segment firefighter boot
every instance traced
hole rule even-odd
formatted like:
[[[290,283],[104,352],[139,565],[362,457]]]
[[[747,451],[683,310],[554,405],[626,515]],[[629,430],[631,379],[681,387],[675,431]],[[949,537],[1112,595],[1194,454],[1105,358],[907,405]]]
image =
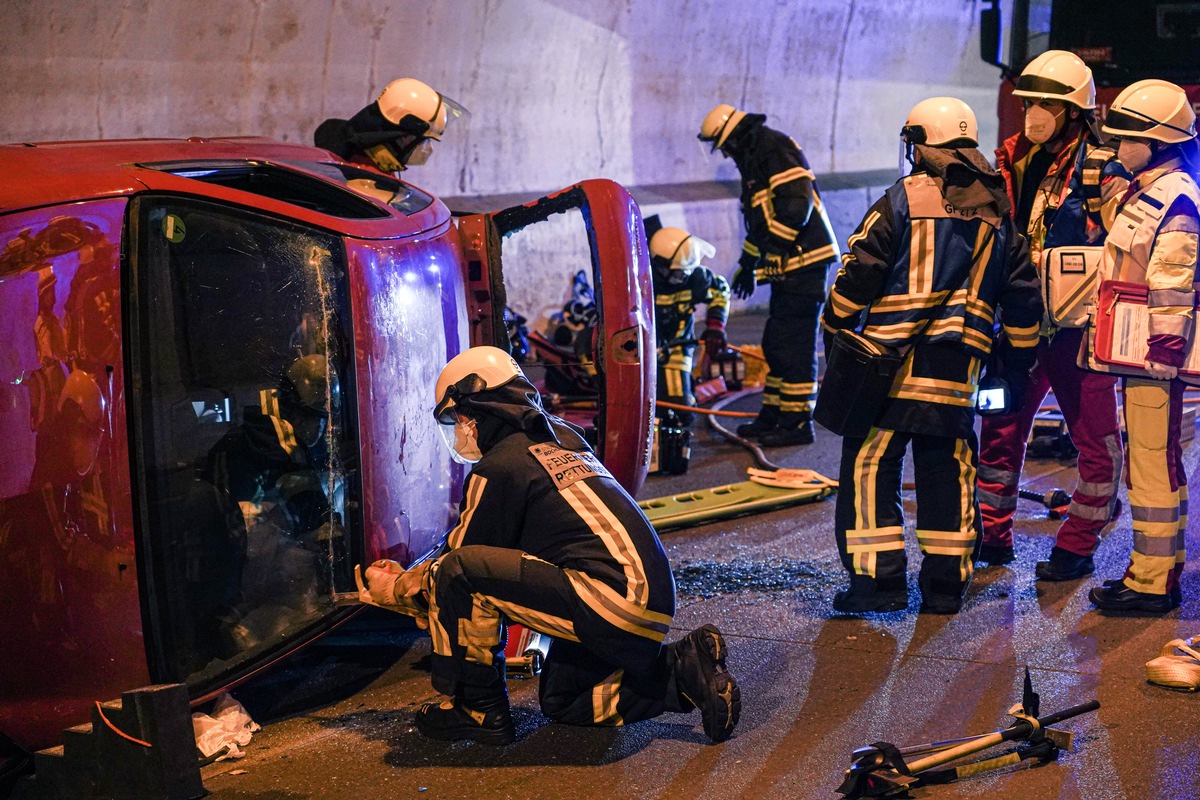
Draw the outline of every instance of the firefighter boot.
[[[1092,556],[1079,555],[1054,546],[1052,550],[1048,561],[1040,561],[1036,564],[1035,572],[1038,579],[1049,581],[1066,581],[1075,580],[1094,573],[1094,561]]]
[[[727,649],[720,631],[712,624],[705,624],[669,646],[671,653],[672,674],[671,679],[676,690],[682,697],[701,712],[706,735],[714,742],[722,742],[730,737],[739,719],[741,707],[740,689],[732,674],[726,668]]]
[[[1126,586],[1123,580],[1108,582],[1089,591],[1089,599],[1097,608],[1109,612],[1143,614],[1166,614],[1178,604],[1173,593],[1160,595],[1140,592]]]
[[[757,418],[749,423],[739,425],[736,430],[737,435],[744,438],[757,438],[776,429],[780,413],[778,406],[774,405],[764,405],[760,410]]]
[[[1012,545],[1003,545],[981,544],[978,552],[977,561],[986,563],[992,566],[998,566],[1010,563],[1015,560],[1015,553]]]
[[[793,427],[777,427],[771,431],[759,436],[759,442],[764,446],[772,447],[806,445],[812,444],[815,440],[815,430],[812,422],[808,421]]]
[[[836,593],[832,604],[835,612],[851,614],[874,612],[887,612],[903,610],[907,607],[908,599],[907,586],[903,584],[895,586],[880,586],[875,579],[864,575],[852,575],[850,589]]]
[[[469,740],[491,745],[505,745],[514,741],[516,736],[505,686],[501,683],[493,686],[481,687],[461,685],[455,697],[447,697],[440,701],[425,703],[417,713],[415,721],[418,732],[429,738],[448,741]]]

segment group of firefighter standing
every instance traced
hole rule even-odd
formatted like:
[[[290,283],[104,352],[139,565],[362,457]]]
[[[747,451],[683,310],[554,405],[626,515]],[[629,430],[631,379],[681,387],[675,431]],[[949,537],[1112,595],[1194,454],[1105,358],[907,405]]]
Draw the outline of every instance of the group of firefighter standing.
[[[1103,610],[1165,613],[1180,604],[1187,494],[1180,444],[1184,364],[1193,330],[1200,192],[1188,171],[1197,169],[1195,115],[1183,90],[1162,80],[1138,81],[1119,94],[1098,132],[1091,72],[1075,54],[1049,50],[1024,69],[1013,92],[1025,102],[1025,131],[1003,143],[995,170],[979,152],[976,118],[962,100],[937,96],[914,106],[900,133],[913,171],[885,192],[849,239],[840,270],[826,296],[826,267],[840,255],[809,164],[793,140],[765,125],[765,117],[721,104],[704,118],[699,138],[735,161],[741,174],[746,240],[732,284],[737,297],[749,297],[760,282],[772,287],[763,347],[769,369],[761,412],[738,432],[770,446],[812,442],[818,319],[828,346],[838,331],[853,331],[906,354],[864,436],[844,436],[835,536],[851,585],[832,600],[839,613],[895,611],[908,605],[901,493],[902,457],[911,442],[915,462],[922,612],[957,613],[977,559],[999,565],[1013,560],[1012,519],[1028,432],[1048,388],[1052,386],[1079,453],[1079,481],[1054,548],[1036,570],[1042,580],[1065,581],[1089,576],[1101,530],[1113,517],[1123,460],[1113,375],[1082,368],[1090,331],[1051,324],[1044,314],[1039,275],[1048,247],[1101,247],[1100,275],[1146,288],[1150,327],[1143,367],[1123,378],[1134,546],[1126,574],[1091,590],[1091,601]],[[456,460],[472,464],[458,522],[438,550],[410,567],[380,560],[367,568],[361,599],[414,616],[431,634],[433,683],[447,698],[417,711],[416,728],[429,737],[506,744],[516,737],[504,680],[505,624],[514,621],[554,637],[538,689],[542,710],[557,722],[617,726],[671,711],[700,710],[706,734],[716,742],[730,737],[741,713],[740,690],[727,665],[727,642],[708,624],[667,645],[675,598],[670,565],[653,527],[572,426],[543,410],[537,391],[505,350],[474,346],[451,360],[436,381],[434,416]],[[664,396],[689,400],[694,305],[709,304],[703,341],[710,352],[724,350],[729,285],[700,264],[715,248],[679,228],[660,228],[651,238]],[[423,161],[459,107],[422,83],[404,78],[351,120],[328,120],[318,131],[316,144],[389,172]],[[1004,376],[1011,392],[1008,412],[982,420],[982,451],[974,433],[977,394],[985,366],[993,379]]]
[[[828,347],[837,331],[852,330],[905,356],[865,436],[843,436],[835,537],[851,585],[834,596],[833,609],[845,613],[892,611],[908,606],[901,486],[903,456],[911,444],[917,500],[916,537],[923,556],[918,579],[922,612],[957,613],[978,560],[995,565],[1013,562],[1013,516],[1028,437],[1047,390],[1052,389],[1079,454],[1077,486],[1049,557],[1035,566],[1038,579],[1067,582],[1089,576],[1102,529],[1116,517],[1123,458],[1116,394],[1119,376],[1088,356],[1092,329],[1055,323],[1043,308],[1044,257],[1051,248],[1091,249],[1098,278],[1144,286],[1149,320],[1143,365],[1121,376],[1128,443],[1127,479],[1134,543],[1126,574],[1090,590],[1090,601],[1101,610],[1162,614],[1181,604],[1180,576],[1184,567],[1187,489],[1180,442],[1184,383],[1179,378],[1193,335],[1200,192],[1191,173],[1199,169],[1195,111],[1182,88],[1162,80],[1140,80],[1119,94],[1099,127],[1091,71],[1074,53],[1049,50],[1033,60],[1019,76],[1013,94],[1024,101],[1024,129],[997,149],[994,169],[979,152],[976,117],[966,103],[951,97],[930,98],[913,107],[900,134],[913,170],[884,193],[850,237],[835,279],[825,297],[825,268],[839,256],[813,173],[795,141],[765,126],[764,117],[719,105],[703,121],[700,138],[736,161],[742,178],[742,207],[747,233],[732,289],[741,298],[765,282],[772,290],[762,347],[769,369],[761,412],[737,432],[769,446],[812,443],[818,318]],[[706,345],[723,346],[728,285],[696,264],[704,243],[679,246],[677,229],[662,229],[651,240],[661,339],[683,331],[662,323],[662,308],[687,299],[673,287],[708,288]],[[974,431],[978,390],[983,377],[1008,387],[1008,407],[981,418],[980,445]],[[665,363],[667,372],[689,368],[690,353]]]

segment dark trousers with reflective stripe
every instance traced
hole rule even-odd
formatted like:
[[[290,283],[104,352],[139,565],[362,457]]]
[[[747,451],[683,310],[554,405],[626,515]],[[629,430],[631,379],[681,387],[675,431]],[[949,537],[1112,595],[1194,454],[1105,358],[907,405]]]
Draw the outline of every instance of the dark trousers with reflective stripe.
[[[1142,593],[1165,595],[1178,586],[1186,558],[1185,537],[1187,522],[1187,478],[1183,460],[1181,440],[1184,384],[1178,380],[1166,381],[1126,378],[1123,387],[1125,420],[1128,437],[1128,462],[1127,482],[1133,531],[1133,548],[1124,580],[1126,586]]]
[[[785,273],[781,280],[772,283],[768,317],[764,329],[762,345],[768,368],[761,416],[786,428],[793,428],[810,420],[817,387],[817,362],[816,347],[819,319],[825,295],[825,278],[827,265],[816,265]]]
[[[507,619],[554,637],[540,680],[540,698],[543,712],[555,721],[584,725],[619,725],[657,716],[667,710],[681,710],[676,699],[667,697],[670,674],[665,650],[661,644],[616,628],[597,616],[582,602],[565,573],[557,566],[512,549],[476,545],[461,547],[441,558],[434,568],[434,593],[430,605],[430,629],[434,650],[431,663],[433,687],[446,695],[455,695],[461,685],[498,688],[504,685],[504,653]]]
[[[973,431],[969,438],[954,438],[885,430],[873,428],[866,438],[844,438],[836,507],[836,540],[843,565],[850,574],[873,578],[879,591],[899,591],[907,587],[901,490],[903,462],[907,445],[912,444],[917,505],[917,540],[923,554],[919,582],[923,593],[960,597],[972,573],[972,565],[979,529],[975,500],[976,446]]]
[[[1078,450],[1078,478],[1066,518],[1059,528],[1055,543],[1059,548],[1078,555],[1092,555],[1098,545],[1101,532],[1112,516],[1122,469],[1122,449],[1116,402],[1116,377],[1082,369],[1075,363],[1084,331],[1077,329],[1059,330],[1051,341],[1042,338],[1037,348],[1037,359],[1022,406],[1009,414],[983,417],[980,436],[979,499],[983,522],[983,543],[996,546],[1013,546],[1012,528],[1021,472],[1034,419],[1048,390],[1052,388],[1069,430],[1073,444]]]

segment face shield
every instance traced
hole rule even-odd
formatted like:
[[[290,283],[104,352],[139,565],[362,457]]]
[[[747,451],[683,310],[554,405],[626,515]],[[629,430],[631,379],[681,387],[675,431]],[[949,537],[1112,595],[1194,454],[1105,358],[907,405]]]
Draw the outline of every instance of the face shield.
[[[675,284],[682,284],[705,259],[714,257],[716,253],[715,247],[709,243],[695,236],[688,236],[677,248],[672,258],[669,276],[669,280]]]
[[[420,140],[409,150],[406,159],[406,165],[413,166],[419,166],[425,164],[431,155],[433,150],[433,139],[426,138]]]
[[[438,429],[451,454],[452,459],[459,464],[475,464],[483,457],[479,447],[477,422],[466,415],[451,414],[454,421],[448,424],[445,420],[449,416],[444,414],[438,418]]]

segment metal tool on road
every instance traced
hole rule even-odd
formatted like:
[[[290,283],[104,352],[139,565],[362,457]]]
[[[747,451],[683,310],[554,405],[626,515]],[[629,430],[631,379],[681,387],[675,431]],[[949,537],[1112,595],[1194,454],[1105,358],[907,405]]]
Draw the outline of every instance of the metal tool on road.
[[[881,741],[854,751],[852,764],[845,774],[845,779],[837,791],[848,798],[899,796],[921,785],[943,783],[1031,759],[1043,762],[1056,759],[1060,751],[1070,749],[1073,737],[1069,732],[1053,729],[1049,726],[1100,708],[1099,702],[1094,700],[1040,718],[1040,697],[1033,691],[1030,675],[1026,668],[1022,702],[1008,711],[1015,721],[1004,729],[976,736],[903,748]],[[945,765],[1004,743],[1016,741],[1025,745],[999,756],[950,767]]]

